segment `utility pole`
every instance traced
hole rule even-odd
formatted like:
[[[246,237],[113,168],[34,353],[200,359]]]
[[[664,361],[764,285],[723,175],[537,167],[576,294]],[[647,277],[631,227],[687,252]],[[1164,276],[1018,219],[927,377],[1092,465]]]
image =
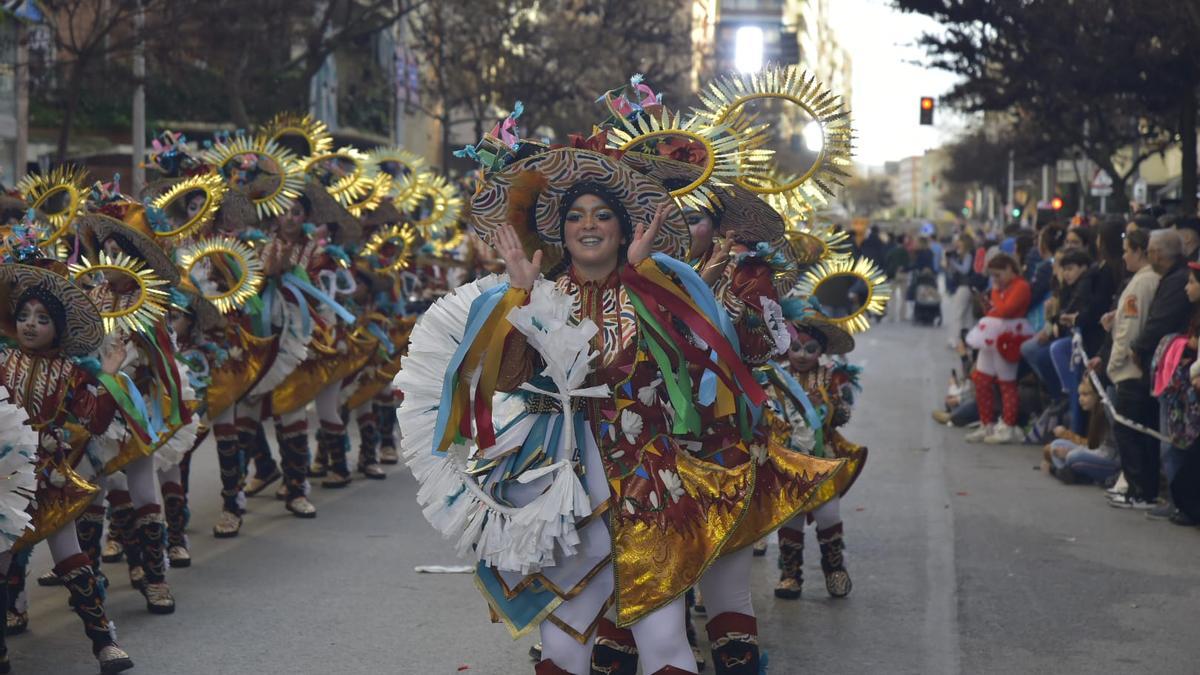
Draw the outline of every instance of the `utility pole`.
[[[1011,148],[1008,154],[1007,182],[1006,209],[1010,214],[1014,207],[1014,181],[1015,175],[1014,156],[1014,152]],[[1005,221],[1008,217],[1008,214],[1005,214]]]
[[[133,58],[133,74],[136,82],[133,97],[132,124],[132,195],[140,196],[145,185],[145,172],[144,163],[146,152],[145,86],[144,23],[145,19],[142,1],[138,0],[135,18],[135,29],[137,36]]]

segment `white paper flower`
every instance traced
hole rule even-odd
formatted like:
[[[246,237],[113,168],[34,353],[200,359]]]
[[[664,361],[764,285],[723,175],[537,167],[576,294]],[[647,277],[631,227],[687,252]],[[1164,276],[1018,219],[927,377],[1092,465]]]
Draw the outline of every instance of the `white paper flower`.
[[[652,406],[657,398],[657,389],[663,381],[661,376],[649,384],[640,388],[637,395],[639,401],[646,406]]]
[[[749,447],[749,451],[751,456],[759,466],[763,465],[766,461],[769,455],[767,446],[764,444],[754,444]]]
[[[66,477],[57,469],[53,469],[50,474],[48,480],[50,484],[57,488],[60,488],[64,486],[66,482]]]
[[[786,320],[781,306],[773,300],[765,296],[760,296],[760,302],[763,307],[763,319],[772,337],[776,350],[774,355],[781,355],[787,352],[790,345],[790,336],[786,327]]]
[[[648,497],[651,505],[653,509],[657,510],[659,507],[659,501],[657,492],[650,492]]]
[[[659,476],[672,499],[676,503],[684,496],[685,492],[681,479],[676,473],[667,469],[660,469],[658,472]]]
[[[638,414],[629,409],[623,411],[620,419],[621,423],[621,431],[629,443],[635,443],[637,439],[642,433],[644,425],[643,418]]]
[[[231,358],[235,360],[240,360],[245,352],[241,347],[235,346],[228,350],[228,353]]]
[[[802,424],[795,424],[792,428],[791,441],[794,446],[808,450],[815,446],[815,431],[809,426]]]
[[[635,515],[636,511],[632,501],[627,499],[623,501],[625,511],[631,515]]]

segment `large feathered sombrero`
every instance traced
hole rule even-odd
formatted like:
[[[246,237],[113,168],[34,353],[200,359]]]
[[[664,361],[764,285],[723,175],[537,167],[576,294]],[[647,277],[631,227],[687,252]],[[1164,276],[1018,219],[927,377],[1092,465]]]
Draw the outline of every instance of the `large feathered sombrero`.
[[[679,258],[686,256],[690,243],[690,234],[681,212],[663,185],[620,161],[594,151],[572,148],[555,148],[515,162],[487,178],[473,198],[468,216],[481,239],[493,246],[496,232],[505,222],[513,226],[529,254],[539,248],[543,250],[542,268],[547,271],[561,260],[563,251],[560,217],[561,202],[577,184],[588,182],[601,186],[620,203],[609,206],[622,209],[628,214],[631,226],[650,223],[659,207],[666,204],[672,207],[654,242],[655,250]]]
[[[315,180],[309,179],[306,184],[304,194],[308,199],[312,208],[311,218],[314,224],[319,225],[333,223],[338,226],[334,239],[335,243],[342,245],[360,240],[362,236],[362,226],[358,218],[354,217],[348,210],[335,199],[321,183]]]
[[[48,269],[24,264],[9,263],[0,265],[0,330],[9,334],[10,338],[15,332],[15,302],[29,289],[37,288],[35,295],[45,293],[56,299],[64,311],[64,325],[58,336],[60,348],[64,354],[71,356],[82,356],[92,353],[100,347],[104,337],[103,321],[98,310],[82,289],[72,283],[67,278]]]
[[[784,235],[785,228],[783,220],[777,211],[752,192],[736,183],[712,187],[712,192],[720,202],[720,227],[722,231],[734,229],[736,240],[744,243],[771,242]],[[702,175],[703,168],[693,164],[639,152],[627,152],[621,157],[623,161],[671,189],[673,196],[679,196],[673,191],[693,183]]]
[[[180,277],[179,271],[168,255],[151,237],[123,222],[102,214],[94,213],[80,217],[77,222],[78,232],[98,251],[105,240],[114,236],[121,240],[123,245],[127,243],[133,250],[126,252],[143,260],[160,278],[168,281],[170,285],[178,284]]]

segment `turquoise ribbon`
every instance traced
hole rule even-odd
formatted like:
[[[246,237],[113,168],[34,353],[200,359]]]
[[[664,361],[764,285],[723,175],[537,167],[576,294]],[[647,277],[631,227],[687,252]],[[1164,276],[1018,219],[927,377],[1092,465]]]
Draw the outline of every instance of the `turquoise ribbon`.
[[[116,375],[122,380],[130,398],[135,408],[147,424],[147,432],[152,443],[156,443],[158,436],[158,428],[156,428],[147,405],[142,395],[129,375],[122,371],[118,371]]]
[[[508,289],[508,284],[504,283],[484,292],[472,302],[468,315],[467,326],[462,340],[448,364],[443,382],[441,402],[439,404],[432,451],[438,456],[445,455],[437,450],[437,445],[442,437],[453,402],[453,395],[456,385],[456,379],[463,360],[472,345],[478,337],[483,325],[499,304]],[[458,383],[468,387],[468,383]]]
[[[312,284],[291,273],[286,273],[283,277],[285,286],[291,286],[299,289],[309,296],[333,310],[342,321],[348,324],[353,324],[356,320],[355,315],[344,307],[333,298]]]
[[[389,357],[395,353],[395,349],[394,345],[390,340],[386,332],[377,324],[373,322],[367,324],[367,331],[372,335],[377,338],[384,347]]]

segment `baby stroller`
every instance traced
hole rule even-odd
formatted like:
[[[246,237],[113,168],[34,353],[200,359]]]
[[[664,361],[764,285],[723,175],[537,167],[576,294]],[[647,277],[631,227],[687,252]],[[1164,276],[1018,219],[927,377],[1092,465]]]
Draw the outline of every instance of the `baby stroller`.
[[[913,318],[916,323],[922,325],[942,325],[941,297],[938,287],[936,274],[931,270],[925,269],[918,274],[914,282],[913,294],[914,306]]]

